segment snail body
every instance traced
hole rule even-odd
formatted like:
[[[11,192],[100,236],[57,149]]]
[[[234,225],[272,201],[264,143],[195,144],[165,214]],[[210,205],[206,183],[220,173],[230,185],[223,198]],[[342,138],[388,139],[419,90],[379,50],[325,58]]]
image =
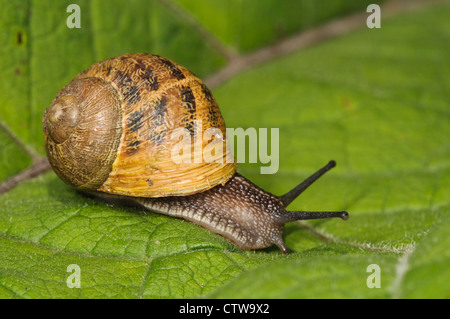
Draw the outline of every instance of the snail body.
[[[194,142],[198,128],[202,132],[211,128],[219,131],[216,142],[226,141],[225,124],[216,101],[204,83],[187,69],[166,58],[148,54],[127,54],[97,63],[80,73],[58,93],[44,114],[43,123],[47,156],[56,174],[66,183],[77,189],[115,203],[132,203],[158,213],[183,218],[224,236],[244,250],[264,248],[275,244],[284,252],[288,251],[281,237],[285,222],[301,219],[335,217],[348,218],[347,212],[287,212],[285,207],[315,180],[335,165],[333,161],[284,196],[276,196],[266,192],[236,172],[237,165],[225,143],[220,143],[220,152],[214,152],[214,161],[192,161],[208,144],[208,140],[201,141],[201,147],[186,153],[183,161],[173,161],[173,148],[180,142],[171,138],[172,133],[181,128],[188,132],[188,138]],[[201,122],[201,128],[196,127],[197,122]]]

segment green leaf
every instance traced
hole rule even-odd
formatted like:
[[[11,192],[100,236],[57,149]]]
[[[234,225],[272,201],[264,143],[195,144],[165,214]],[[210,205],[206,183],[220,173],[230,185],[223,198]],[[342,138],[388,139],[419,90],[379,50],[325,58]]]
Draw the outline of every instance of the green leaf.
[[[348,253],[348,248],[343,246],[324,249],[322,253],[286,261],[267,264],[254,270],[244,273],[237,279],[210,296],[214,298],[254,298],[328,298],[336,298],[388,298],[390,295],[385,282],[390,283],[395,277],[395,267],[397,256],[387,253],[367,255],[363,254],[355,255],[351,254],[347,255],[335,256],[329,251],[336,250],[343,254]],[[377,264],[381,268],[380,284],[382,289],[368,287],[367,281],[372,272],[367,270],[367,266]],[[263,281],[259,278],[268,278]]]
[[[418,244],[416,249],[412,253],[405,256],[399,266],[403,276],[399,279],[399,284],[395,292],[399,297],[406,298],[421,298],[424,296],[431,298],[441,298],[450,299],[450,289],[447,283],[450,282],[450,260],[449,239],[448,232],[450,228],[450,219],[448,214],[430,230],[425,239]]]
[[[229,128],[279,128],[279,171],[272,175],[260,175],[261,162],[240,164],[240,172],[260,186],[277,195],[285,193],[332,158],[339,164],[289,206],[290,210],[348,210],[350,220],[319,220],[286,224],[283,237],[291,253],[284,256],[276,247],[255,251],[242,251],[222,237],[186,221],[134,208],[112,206],[80,194],[66,185],[52,171],[27,180],[0,195],[0,298],[422,298],[448,298],[450,289],[448,237],[450,201],[450,114],[448,108],[450,97],[450,68],[448,64],[450,31],[447,21],[450,5],[443,3],[435,6],[424,5],[388,18],[382,13],[382,29],[367,29],[363,20],[361,29],[284,56],[277,56],[263,64],[255,65],[215,87],[213,91]],[[242,53],[262,47],[357,8],[364,11],[367,3],[340,1],[317,4],[310,1],[293,1],[283,6],[274,1],[131,1],[78,1],[82,14],[82,29],[69,29],[66,25],[68,1],[0,1],[0,44],[0,75],[4,84],[0,88],[0,181],[14,176],[44,155],[41,122],[42,114],[57,92],[79,72],[96,61],[122,53],[144,51],[168,56],[204,77],[243,57]],[[71,264],[80,268],[80,288],[70,288],[74,275]],[[380,288],[370,288],[371,276],[380,282]],[[376,264],[380,268],[378,275],[368,266]]]
[[[7,135],[4,131],[0,129],[0,152],[1,150],[0,159],[1,163],[0,168],[0,182],[22,170],[26,169],[31,163],[31,159],[28,153],[14,141],[14,139]],[[9,155],[14,153],[14,156]]]

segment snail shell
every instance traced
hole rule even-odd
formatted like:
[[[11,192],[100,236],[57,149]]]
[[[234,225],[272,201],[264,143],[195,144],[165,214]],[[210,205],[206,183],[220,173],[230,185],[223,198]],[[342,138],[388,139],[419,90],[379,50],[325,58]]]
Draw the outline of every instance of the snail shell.
[[[224,183],[233,176],[237,168],[235,161],[230,161],[230,151],[223,142],[222,158],[212,163],[188,161],[176,163],[172,160],[171,153],[178,140],[172,140],[171,136],[175,129],[185,128],[194,136],[194,121],[202,121],[202,132],[209,128],[219,128],[226,139],[225,124],[217,104],[210,91],[202,81],[185,68],[163,57],[147,54],[127,54],[97,63],[82,72],[59,92],[44,115],[43,126],[46,138],[46,151],[51,164],[60,178],[70,185],[81,190],[96,190],[108,193],[140,197],[150,197],[187,195],[203,191]],[[209,142],[204,139],[200,152]]]

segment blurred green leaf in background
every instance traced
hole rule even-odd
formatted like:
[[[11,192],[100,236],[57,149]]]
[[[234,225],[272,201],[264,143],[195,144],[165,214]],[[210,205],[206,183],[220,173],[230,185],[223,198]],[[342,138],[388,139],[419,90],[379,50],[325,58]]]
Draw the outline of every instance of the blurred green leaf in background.
[[[450,1],[381,1],[381,29],[366,27],[367,6],[374,1],[250,0],[36,1],[0,0],[0,259],[0,298],[420,298],[450,298],[450,218],[450,45]],[[283,237],[292,254],[284,256],[275,247],[257,251],[243,252],[223,238],[186,221],[135,209],[107,205],[82,196],[58,179],[54,172],[37,169],[45,162],[44,139],[41,126],[43,112],[60,89],[91,64],[110,57],[132,52],[146,52],[165,56],[185,66],[210,83],[228,127],[279,128],[279,171],[272,175],[260,175],[260,163],[242,163],[238,170],[265,190],[281,195],[332,159],[339,165],[290,205],[290,210],[347,210],[351,216],[348,221],[322,220],[287,224]],[[68,28],[66,22],[70,13],[65,10],[72,3],[78,4],[81,11],[81,28]],[[69,265],[78,265],[81,271],[80,288],[70,288],[67,283]],[[368,265],[378,265],[380,288],[370,288]],[[299,39],[310,34],[315,38],[303,45]],[[224,77],[233,66],[245,64],[245,68],[235,70]]]

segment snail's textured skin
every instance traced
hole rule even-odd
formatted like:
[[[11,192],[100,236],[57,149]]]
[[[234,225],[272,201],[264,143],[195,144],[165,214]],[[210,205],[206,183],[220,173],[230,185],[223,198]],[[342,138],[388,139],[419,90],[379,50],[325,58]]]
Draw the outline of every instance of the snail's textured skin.
[[[284,224],[279,219],[278,214],[267,214],[266,210],[275,211],[282,215],[285,210],[279,198],[262,190],[237,172],[227,183],[226,186],[219,185],[205,192],[195,194],[185,197],[143,198],[136,202],[153,211],[185,219],[224,236],[244,250],[266,248],[276,243],[283,251],[287,251],[282,239]],[[236,194],[243,194],[237,198]]]
[[[237,167],[234,161],[227,163],[227,158],[231,155],[223,142],[223,157],[219,163],[193,163],[174,163],[171,152],[178,140],[172,140],[171,135],[175,129],[184,128],[193,136],[194,132],[194,121],[201,121],[202,125],[200,136],[207,128],[217,128],[221,130],[225,141],[226,135],[225,124],[217,104],[210,91],[202,81],[185,68],[161,56],[146,54],[127,54],[97,63],[77,75],[71,83],[61,90],[44,116],[44,130],[46,134],[46,149],[52,165],[59,176],[70,185],[83,190],[95,189],[108,193],[142,197],[153,197],[191,194],[208,189],[218,184],[224,184],[234,173]],[[72,123],[66,119],[55,118],[55,107],[75,109],[70,104],[76,104],[79,109],[76,115],[77,123]],[[90,128],[103,134],[90,133]],[[62,132],[67,136],[59,137],[57,132]],[[110,105],[110,114],[106,110],[106,105]],[[203,148],[210,141],[203,140]],[[54,129],[59,125],[59,130]],[[103,171],[99,172],[101,166]]]

